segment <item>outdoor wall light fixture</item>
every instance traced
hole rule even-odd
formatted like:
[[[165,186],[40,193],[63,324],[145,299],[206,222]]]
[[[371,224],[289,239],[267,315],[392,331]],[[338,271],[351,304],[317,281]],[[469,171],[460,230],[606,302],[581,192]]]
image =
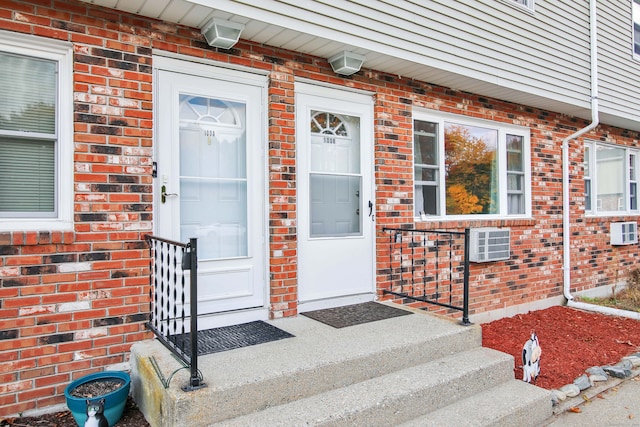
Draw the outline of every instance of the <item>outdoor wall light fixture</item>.
[[[344,51],[331,57],[328,60],[334,72],[341,75],[351,75],[359,71],[364,61],[365,57],[348,51]]]
[[[201,31],[207,42],[211,46],[224,49],[229,49],[235,45],[238,41],[242,32],[245,27],[243,24],[219,19],[217,18],[211,18],[201,30]]]

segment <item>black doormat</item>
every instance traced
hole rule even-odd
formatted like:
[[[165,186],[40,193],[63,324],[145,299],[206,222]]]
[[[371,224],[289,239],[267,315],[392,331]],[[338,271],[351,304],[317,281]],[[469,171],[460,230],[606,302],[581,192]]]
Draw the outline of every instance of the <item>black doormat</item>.
[[[409,311],[373,302],[366,302],[364,303],[301,313],[301,314],[312,319],[316,320],[336,328],[341,328],[406,315],[413,314]]]
[[[198,355],[210,354],[279,340],[292,337],[293,335],[261,320],[247,323],[198,331],[197,335]],[[178,335],[175,342],[177,347],[185,346],[185,351],[190,353],[190,333]]]

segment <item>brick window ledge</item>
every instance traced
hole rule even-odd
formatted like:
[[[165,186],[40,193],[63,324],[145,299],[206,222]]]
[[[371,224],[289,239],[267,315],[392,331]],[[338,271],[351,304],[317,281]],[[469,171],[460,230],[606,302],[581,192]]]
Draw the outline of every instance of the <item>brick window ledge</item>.
[[[638,215],[629,214],[631,215],[609,216],[585,216],[583,221],[587,224],[599,224],[613,222],[639,222],[640,218]]]
[[[512,227],[516,228],[521,227],[532,227],[536,225],[536,219],[526,218],[528,219],[508,219],[486,220],[453,220],[431,221],[417,221],[414,223],[416,229],[432,230],[430,229],[452,230],[469,228],[488,227]]]
[[[24,246],[35,245],[58,244],[70,244],[75,242],[75,231],[28,231],[24,232],[18,231],[13,231],[11,232],[0,232],[0,246]]]

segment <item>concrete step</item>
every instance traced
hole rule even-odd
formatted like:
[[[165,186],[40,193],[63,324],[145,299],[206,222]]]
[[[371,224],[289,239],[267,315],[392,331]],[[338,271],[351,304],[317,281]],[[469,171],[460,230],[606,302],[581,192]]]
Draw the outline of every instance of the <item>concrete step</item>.
[[[519,380],[512,379],[495,387],[485,390],[433,412],[404,423],[399,427],[440,427],[444,426],[469,427],[473,426],[510,427],[516,426],[520,427],[539,426],[552,415],[552,409],[550,392]]]
[[[480,347],[470,350],[336,389],[313,396],[268,408],[258,412],[227,420],[213,425],[234,427],[277,426],[388,426],[396,425],[449,405],[461,399],[476,395],[513,379],[513,358],[509,355]]]
[[[295,336],[284,340],[200,357],[198,363],[208,387],[187,394],[180,388],[187,382],[188,374],[159,342],[151,340],[132,346],[133,396],[152,427],[171,427],[181,425],[199,427],[259,411],[272,406],[282,405],[332,390],[341,388],[434,361],[442,361],[443,366],[449,366],[446,360],[461,352],[479,348],[481,344],[481,329],[478,325],[462,326],[454,321],[413,310],[414,314],[341,329],[336,329],[302,316],[269,322]],[[151,362],[150,355],[166,378],[175,372],[169,387],[164,388]]]
[[[152,427],[254,426],[353,425],[375,426],[408,425],[482,425],[537,425],[527,421],[551,416],[550,398],[540,389],[513,379],[514,359],[509,355],[481,347],[481,329],[479,325],[461,326],[457,321],[410,309],[414,314],[340,329],[336,329],[302,316],[269,321],[295,336],[287,339],[199,357],[198,364],[208,387],[186,393],[181,388],[188,382],[189,374],[159,342],[152,340],[133,345],[131,355],[133,396]],[[161,375],[172,380],[166,389],[160,380]],[[470,407],[456,406],[467,400]],[[484,406],[494,407],[485,413]]]

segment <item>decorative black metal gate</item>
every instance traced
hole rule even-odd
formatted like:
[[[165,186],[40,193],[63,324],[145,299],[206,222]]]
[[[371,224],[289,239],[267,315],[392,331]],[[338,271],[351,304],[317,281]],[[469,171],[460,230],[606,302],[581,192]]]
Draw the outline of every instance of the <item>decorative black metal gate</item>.
[[[393,228],[384,227],[383,231],[389,233],[389,268],[384,272],[388,273],[389,285],[383,292],[409,301],[422,302],[462,312],[462,324],[470,326],[469,315],[469,228],[463,232]]]
[[[197,302],[197,239],[193,238],[186,244],[146,234],[145,238],[150,248],[150,320],[147,324],[148,328],[153,331],[158,340],[191,370],[189,384],[182,388],[186,391],[194,390],[205,386],[203,379],[198,369],[198,357],[197,333],[198,329]],[[187,302],[187,291],[191,302],[188,315],[186,311]],[[162,375],[158,372],[166,388],[171,378],[165,382]],[[185,284],[188,270],[189,288]]]

